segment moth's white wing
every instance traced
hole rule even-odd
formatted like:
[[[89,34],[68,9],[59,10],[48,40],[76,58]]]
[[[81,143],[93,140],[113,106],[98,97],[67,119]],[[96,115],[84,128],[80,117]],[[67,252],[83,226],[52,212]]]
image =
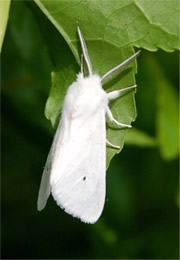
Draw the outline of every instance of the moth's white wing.
[[[48,198],[50,194],[50,182],[49,184],[50,175],[51,159],[50,159],[52,154],[51,151],[50,152],[47,159],[45,167],[43,173],[40,186],[38,197],[37,206],[37,207],[40,212],[45,206]]]
[[[83,221],[89,223],[93,223],[98,219],[102,212],[104,206],[105,196],[105,170],[106,161],[105,157],[106,153],[105,118],[105,113],[102,107],[89,118],[84,119],[79,126],[79,121],[74,120],[65,122],[66,126],[60,126],[66,130],[66,133],[69,133],[64,142],[57,141],[57,145],[55,149],[50,179],[51,190],[52,194],[58,205],[68,213],[79,218]]]
[[[53,160],[54,156],[54,151],[56,150],[57,142],[62,139],[63,131],[65,129],[61,128],[61,123],[60,123],[56,131],[50,151],[48,155],[41,180],[38,197],[37,203],[37,207],[40,212],[46,206],[47,200],[50,194],[50,177],[52,165]]]

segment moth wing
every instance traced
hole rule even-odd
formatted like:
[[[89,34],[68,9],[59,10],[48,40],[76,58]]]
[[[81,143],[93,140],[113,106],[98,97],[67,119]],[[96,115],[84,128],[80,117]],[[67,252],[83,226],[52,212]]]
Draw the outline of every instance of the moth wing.
[[[52,163],[54,158],[54,153],[56,149],[57,144],[56,146],[58,140],[62,139],[63,128],[61,127],[61,123],[59,123],[56,133],[53,140],[50,151],[48,155],[47,159],[42,176],[39,190],[37,204],[37,208],[39,211],[43,210],[46,205],[48,197],[49,197],[50,193],[50,176],[52,167]]]
[[[93,117],[87,119],[78,130],[71,124],[71,130],[73,134],[70,137],[66,142],[61,149],[56,148],[55,157],[52,168],[51,178],[50,181],[52,194],[58,205],[68,213],[78,218],[87,223],[95,223],[101,214],[104,206],[105,196],[106,151],[105,120],[105,114],[103,110],[93,115]]]
[[[37,205],[37,209],[40,211],[45,207],[47,200],[50,194],[50,185],[49,181],[50,177],[50,172],[49,170],[51,162],[50,160],[51,154],[51,150],[50,152],[47,159],[46,163],[41,180],[38,196]]]

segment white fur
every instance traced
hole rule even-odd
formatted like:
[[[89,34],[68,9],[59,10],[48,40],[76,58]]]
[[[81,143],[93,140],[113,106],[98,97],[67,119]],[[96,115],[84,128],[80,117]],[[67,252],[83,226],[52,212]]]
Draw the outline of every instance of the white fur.
[[[105,175],[106,153],[105,115],[108,102],[107,93],[102,89],[99,75],[93,75],[83,79],[81,74],[77,80],[68,89],[64,102],[61,121],[57,129],[44,171],[39,192],[38,205],[38,210],[42,210],[45,206],[48,197],[51,192],[58,205],[68,213],[79,218],[83,221],[89,223],[93,223],[98,219],[102,212],[105,199]]]

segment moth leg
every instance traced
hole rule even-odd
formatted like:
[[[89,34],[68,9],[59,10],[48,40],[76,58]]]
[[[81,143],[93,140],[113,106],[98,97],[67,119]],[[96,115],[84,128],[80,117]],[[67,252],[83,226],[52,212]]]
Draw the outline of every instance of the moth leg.
[[[106,144],[111,147],[116,149],[120,149],[120,146],[114,145],[112,143],[106,139]]]
[[[121,127],[125,127],[130,128],[133,126],[125,124],[124,124],[118,121],[114,118],[110,109],[109,108],[108,106],[106,111],[109,118],[111,122],[113,122],[117,125]]]
[[[125,90],[125,92],[136,88],[137,86],[138,85],[134,85],[123,89],[112,91],[108,93],[107,94],[108,99],[109,101],[112,100],[116,99],[121,96],[121,95]]]
[[[135,60],[138,55],[140,54],[140,50],[134,54],[126,60],[109,71],[104,75],[102,76],[101,81],[102,83],[107,80],[108,80],[114,76],[115,74],[119,73],[130,63]]]

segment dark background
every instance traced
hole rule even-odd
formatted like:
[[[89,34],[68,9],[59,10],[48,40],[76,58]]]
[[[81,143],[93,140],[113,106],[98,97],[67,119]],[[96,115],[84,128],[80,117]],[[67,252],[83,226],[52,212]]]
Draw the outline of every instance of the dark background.
[[[114,157],[107,172],[107,198],[102,216],[96,224],[92,225],[85,224],[63,212],[50,197],[46,209],[39,213],[36,208],[36,204],[40,180],[43,169],[53,136],[53,131],[50,124],[44,115],[44,107],[50,88],[50,73],[52,66],[47,49],[39,30],[38,24],[32,13],[33,8],[36,9],[35,4],[26,4],[22,2],[12,2],[10,17],[1,57],[2,71],[1,75],[2,81],[2,112],[1,116],[2,134],[2,211],[1,217],[2,233],[2,259],[47,259],[78,258],[145,259],[178,259],[178,159],[166,161],[161,156],[158,147],[146,148],[125,145],[124,149],[119,155]],[[160,50],[154,54],[143,50],[138,60],[138,71],[137,78],[138,90],[136,94],[138,117],[133,126],[143,130],[150,135],[155,136],[156,109],[154,93],[156,86],[150,90],[147,86],[152,79],[149,75],[152,75],[153,68],[149,66],[147,61],[154,59],[173,86],[178,86],[178,52],[166,53]],[[35,10],[41,15],[39,9]]]

